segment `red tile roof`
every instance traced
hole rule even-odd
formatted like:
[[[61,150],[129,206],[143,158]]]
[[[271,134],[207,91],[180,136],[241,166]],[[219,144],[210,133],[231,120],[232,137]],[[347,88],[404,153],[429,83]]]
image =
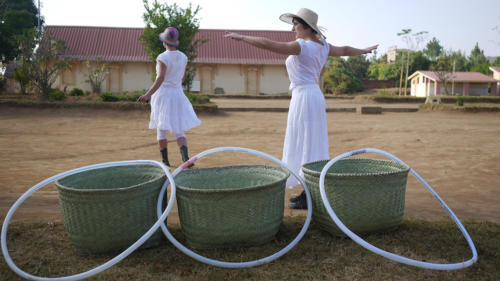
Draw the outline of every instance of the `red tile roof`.
[[[68,48],[65,56],[81,60],[93,60],[98,56],[104,61],[143,62],[150,62],[144,47],[139,41],[139,37],[144,28],[91,27],[87,26],[47,26],[46,29],[50,31],[56,39],[64,40]],[[198,48],[198,56],[195,62],[200,63],[231,64],[284,64],[286,56],[274,53],[251,46],[242,42],[224,38],[226,30],[200,29],[194,39],[211,39]],[[237,30],[242,34],[265,37],[278,41],[295,41],[294,33],[289,31],[261,31]]]
[[[496,82],[496,80],[488,76],[478,72],[455,72],[452,79],[456,82],[481,82],[485,83],[490,82]],[[420,73],[429,78],[435,81],[440,81],[440,80],[437,74],[433,71],[417,71],[409,77],[409,79],[413,78],[417,73]],[[450,72],[450,76],[451,78],[451,74]]]
[[[75,26],[47,26],[45,29],[51,32],[55,39],[60,39],[64,40],[68,48],[65,56],[80,60],[95,60],[96,57],[100,57],[102,61],[106,61],[111,62],[115,61],[132,62],[148,62],[152,61],[148,57],[143,46],[139,41],[139,37],[144,28],[125,28],[103,27]]]
[[[211,39],[199,47],[196,62],[203,63],[234,64],[284,64],[287,56],[275,53],[252,46],[243,42],[225,38],[226,30],[200,29],[194,39],[210,38]],[[290,31],[263,31],[237,30],[238,33],[252,36],[265,37],[275,41],[289,42],[295,40],[295,34]]]

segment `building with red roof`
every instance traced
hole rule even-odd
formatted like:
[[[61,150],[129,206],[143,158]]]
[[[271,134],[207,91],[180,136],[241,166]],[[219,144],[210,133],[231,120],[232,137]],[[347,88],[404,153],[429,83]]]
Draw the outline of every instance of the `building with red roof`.
[[[111,66],[111,70],[105,82],[102,90],[109,92],[129,92],[147,89],[151,86],[154,78],[155,59],[149,58],[140,40],[143,29],[137,28],[95,27],[85,26],[47,26],[46,30],[51,32],[55,39],[60,39],[64,40],[68,48],[64,56],[72,58],[71,69],[61,74],[54,86],[63,89],[80,88],[84,90],[90,90],[90,85],[86,82],[88,69],[84,62],[100,60]],[[204,93],[263,94],[284,93],[288,92],[289,81],[285,66],[286,56],[257,48],[239,41],[232,40],[224,37],[226,30],[200,29],[194,39],[209,39],[206,43],[198,47],[198,56],[194,62],[197,67],[197,72],[192,85],[192,90]],[[266,37],[278,41],[295,41],[294,33],[289,31],[272,31],[238,30],[241,34]]]
[[[466,96],[473,95],[478,96],[497,95],[497,80],[481,73],[477,72],[462,72],[444,73],[440,75],[438,72],[430,71],[417,71],[407,78],[411,81],[411,96],[423,97],[434,96],[445,93],[445,88],[449,94]],[[446,85],[443,85],[443,80],[446,80]]]

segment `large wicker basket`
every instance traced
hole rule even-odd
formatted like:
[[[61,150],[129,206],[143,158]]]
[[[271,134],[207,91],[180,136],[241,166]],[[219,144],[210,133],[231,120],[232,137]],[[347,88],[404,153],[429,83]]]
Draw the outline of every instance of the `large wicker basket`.
[[[117,166],[95,169],[71,175],[55,181],[59,191],[59,198],[64,225],[77,252],[81,254],[89,254],[120,251],[128,247],[142,236],[157,221],[156,210],[157,198],[162,186],[166,179],[164,172],[161,168],[151,165],[135,165],[131,166]],[[157,231],[141,248],[154,247],[159,244],[162,238],[161,231]]]
[[[249,165],[245,166],[232,166],[185,170],[180,173],[176,178],[178,210],[182,231],[186,238],[186,242],[190,247],[198,249],[219,248],[260,245],[271,241],[275,236],[283,219],[284,206],[285,182],[289,175],[287,171],[279,167],[260,165]]]
[[[365,159],[353,158],[339,160],[330,167],[325,177],[325,190],[330,204],[337,215],[347,227],[357,234],[388,231],[395,229],[400,225],[404,211],[406,185],[409,167],[393,161],[374,159]],[[319,190],[319,180],[321,171],[328,161],[325,160],[306,164],[301,167],[305,175],[306,183],[310,190],[313,204],[313,219],[323,229],[336,236],[345,236],[328,214],[323,204]]]

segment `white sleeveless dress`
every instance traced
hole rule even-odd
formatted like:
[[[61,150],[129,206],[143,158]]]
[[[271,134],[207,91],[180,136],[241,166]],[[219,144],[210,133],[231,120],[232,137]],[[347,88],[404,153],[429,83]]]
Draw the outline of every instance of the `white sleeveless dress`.
[[[157,62],[156,69],[159,74],[159,63],[162,62],[166,67],[165,79],[159,89],[152,95],[151,102],[151,112],[149,125],[149,129],[154,129],[167,130],[174,134],[181,134],[186,131],[201,124],[201,122],[197,117],[189,100],[185,95],[182,88],[182,81],[187,63],[187,58],[185,54],[180,51],[171,51],[167,50],[157,57]]]
[[[304,178],[304,175],[301,169],[302,165],[310,162],[329,159],[329,150],[328,135],[326,119],[326,106],[324,97],[318,83],[321,71],[327,61],[329,50],[329,44],[324,40],[322,40],[323,45],[312,41],[306,41],[302,39],[296,39],[300,45],[301,51],[299,55],[292,55],[287,58],[286,62],[286,66],[291,83],[290,88],[292,95],[288,113],[286,133],[284,143],[282,161],[286,163],[292,170]],[[286,188],[291,188],[300,183],[292,174],[287,181]]]

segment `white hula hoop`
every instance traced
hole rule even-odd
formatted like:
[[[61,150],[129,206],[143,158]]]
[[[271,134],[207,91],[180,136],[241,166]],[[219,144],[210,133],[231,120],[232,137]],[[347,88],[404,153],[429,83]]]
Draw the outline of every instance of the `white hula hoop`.
[[[14,272],[25,279],[34,280],[78,280],[90,277],[99,273],[109,268],[122,260],[143,244],[146,240],[150,238],[163,222],[172,208],[176,190],[172,175],[166,166],[159,162],[151,160],[136,160],[132,161],[125,161],[104,163],[87,166],[68,171],[58,174],[39,183],[31,188],[20,197],[13,205],[10,209],[2,225],[1,238],[1,244],[2,252],[7,263]],[[123,165],[146,165],[144,164],[156,165],[163,169],[167,177],[167,179],[161,189],[165,191],[171,181],[172,195],[165,210],[156,223],[142,236],[132,245],[117,256],[103,264],[88,271],[81,273],[69,276],[49,278],[32,275],[20,269],[12,260],[8,251],[6,238],[9,224],[11,219],[15,212],[19,207],[29,196],[49,183],[66,176],[85,171],[101,168]]]
[[[295,239],[289,244],[281,250],[267,257],[256,260],[244,262],[226,262],[208,258],[200,255],[187,248],[175,239],[168,230],[164,222],[161,223],[161,228],[168,239],[170,241],[181,251],[185,254],[198,261],[215,266],[229,268],[246,268],[255,266],[272,261],[280,257],[289,251],[301,240],[308,228],[311,220],[312,212],[312,203],[309,191],[304,181],[283,162],[269,155],[262,152],[250,149],[237,147],[220,147],[207,150],[198,154],[187,161],[173,172],[173,178],[177,175],[190,164],[203,157],[210,154],[227,151],[236,152],[243,152],[263,157],[276,163],[290,171],[300,182],[305,191],[307,199],[308,213],[303,227]],[[161,213],[161,202],[165,192],[165,187],[160,192],[157,208],[157,213],[159,217]]]
[[[477,252],[474,244],[468,233],[454,213],[438,195],[414,170],[410,168],[410,172],[419,180],[444,208],[448,213],[460,230],[467,241],[473,255],[471,259],[460,263],[444,264],[424,262],[411,259],[385,251],[368,243],[346,227],[333,210],[326,195],[324,182],[327,171],[334,163],[341,159],[351,156],[363,153],[376,153],[390,158],[401,164],[408,165],[396,157],[382,150],[371,148],[366,148],[345,153],[338,156],[328,162],[323,169],[320,175],[320,191],[322,200],[325,207],[330,216],[340,229],[353,240],[360,245],[368,250],[391,260],[409,265],[428,269],[443,270],[450,270],[461,269],[469,266],[476,262],[478,258]]]

